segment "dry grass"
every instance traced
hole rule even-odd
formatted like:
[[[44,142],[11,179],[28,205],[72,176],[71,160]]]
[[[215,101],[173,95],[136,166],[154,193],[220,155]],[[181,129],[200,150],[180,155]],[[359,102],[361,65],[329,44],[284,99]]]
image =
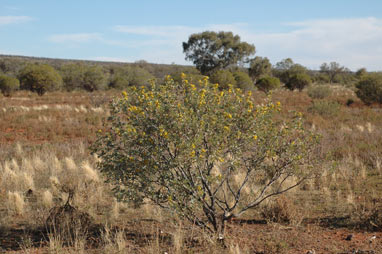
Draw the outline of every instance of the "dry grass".
[[[107,101],[118,94],[112,92],[92,93],[51,93],[41,97],[22,91],[11,98],[0,97],[0,241],[3,232],[13,232],[16,238],[20,228],[23,236],[16,240],[19,253],[205,253],[305,253],[311,247],[316,248],[317,253],[336,253],[348,250],[345,244],[327,243],[326,250],[314,240],[318,237],[314,232],[333,234],[328,228],[335,230],[359,230],[382,230],[382,220],[379,215],[381,210],[382,174],[382,118],[381,108],[370,108],[362,105],[350,89],[334,88],[332,94],[324,100],[340,103],[339,115],[323,115],[310,113],[308,109],[312,104],[312,100],[305,92],[275,91],[272,99],[281,102],[285,109],[284,116],[292,115],[291,110],[303,112],[307,128],[313,129],[322,135],[321,149],[323,162],[319,165],[322,176],[308,181],[293,192],[264,204],[262,210],[252,211],[245,216],[228,224],[226,248],[222,248],[207,234],[185,221],[148,203],[138,209],[118,202],[112,195],[112,185],[105,183],[104,177],[96,168],[97,159],[88,153],[88,145],[94,140],[96,131],[102,127],[102,119],[107,116]],[[39,228],[44,228],[46,219],[51,209],[63,205],[68,201],[70,193],[75,193],[70,202],[77,210],[87,214],[92,218],[93,225],[87,236],[79,235],[68,241],[58,234],[44,234],[42,243],[35,239]],[[261,101],[266,97],[259,92],[254,95]],[[349,98],[355,101],[350,107],[345,105]],[[274,222],[266,224],[259,223],[265,220]],[[0,247],[12,246],[0,242]]]

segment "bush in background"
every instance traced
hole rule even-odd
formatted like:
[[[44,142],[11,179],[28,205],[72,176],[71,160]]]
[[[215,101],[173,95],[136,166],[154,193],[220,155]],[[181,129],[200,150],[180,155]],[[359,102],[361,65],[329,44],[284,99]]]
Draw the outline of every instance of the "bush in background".
[[[341,106],[338,102],[334,101],[322,100],[317,100],[313,102],[313,104],[308,109],[308,111],[312,113],[317,114],[324,116],[337,116],[341,108]]]
[[[323,99],[331,95],[331,90],[329,86],[321,85],[311,85],[313,86],[309,86],[307,92],[308,96],[314,99]]]
[[[267,77],[260,78],[256,83],[256,87],[258,87],[258,89],[266,93],[267,93],[272,90],[280,87],[280,81],[278,78],[274,77],[266,76]]]
[[[104,90],[107,86],[107,80],[102,68],[98,66],[90,66],[88,67],[87,67],[83,75],[83,81],[82,85],[85,90],[92,92],[98,90]]]
[[[356,88],[358,89],[356,92],[357,95],[364,103],[370,105],[368,104],[377,103],[382,104],[382,75],[379,75],[376,74],[372,75],[368,75],[368,76],[364,78],[356,84]]]
[[[0,90],[4,96],[9,97],[17,90],[20,88],[20,84],[19,80],[13,77],[8,76],[4,75],[0,75]]]
[[[236,82],[236,86],[241,89],[245,91],[249,90],[253,90],[254,86],[252,79],[249,76],[246,72],[241,71],[237,71],[233,73],[234,78]]]
[[[304,87],[305,87],[311,84],[311,79],[309,75],[305,73],[298,73],[291,75],[285,85],[288,89],[293,90],[297,89],[300,91],[304,89]]]
[[[215,71],[210,77],[211,82],[213,83],[217,83],[221,89],[227,89],[231,84],[234,88],[236,85],[236,81],[233,75],[230,71],[226,70],[217,70],[219,71]]]
[[[48,91],[52,91],[57,90],[62,87],[63,81],[60,75],[54,68],[49,65],[45,64],[34,64],[32,65],[28,65],[21,70],[19,76],[20,77],[21,89],[29,90],[36,93],[41,96]]]

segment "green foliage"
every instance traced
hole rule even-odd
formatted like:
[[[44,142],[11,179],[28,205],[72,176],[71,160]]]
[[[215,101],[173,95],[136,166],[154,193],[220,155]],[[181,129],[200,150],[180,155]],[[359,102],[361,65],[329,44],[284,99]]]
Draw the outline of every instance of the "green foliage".
[[[314,81],[315,83],[324,84],[329,83],[329,76],[327,74],[323,73],[319,73],[315,75],[314,76]]]
[[[236,86],[236,82],[235,78],[231,72],[227,70],[219,70],[215,72],[210,76],[211,83],[217,83],[221,89],[226,89],[230,86],[228,85]]]
[[[264,57],[264,58],[258,56],[251,60],[250,61],[250,66],[248,70],[249,74],[253,80],[256,80],[261,77],[265,75],[270,75],[272,68],[272,66],[268,58]]]
[[[0,75],[0,90],[4,96],[9,97],[13,94],[13,92],[19,89],[20,85],[20,84],[19,80],[13,77],[8,76],[4,75]]]
[[[342,66],[340,66],[340,64],[336,62],[332,62],[328,64],[327,63],[323,63],[320,67],[320,71],[323,73],[327,74],[327,75],[329,79],[329,83],[331,83],[336,82],[335,78],[340,74],[347,70],[346,69],[346,68]],[[338,81],[337,82],[338,84]]]
[[[311,79],[309,75],[305,73],[295,73],[297,74],[292,74],[289,78],[287,83],[285,83],[285,85],[288,89],[293,90],[297,89],[301,91],[302,90],[307,86],[311,84]]]
[[[132,65],[134,66],[127,66],[116,68],[113,69],[113,72],[109,86],[109,87],[119,89],[125,89],[129,86],[148,86],[149,84],[149,80],[153,79],[155,77],[154,76],[150,74],[147,70],[142,68],[137,65]]]
[[[281,82],[285,84],[287,88],[293,90],[297,88],[301,90],[299,86],[305,86],[308,85],[303,82],[303,80],[307,81],[309,77],[310,82],[309,80],[308,84],[312,83],[311,82],[311,79],[307,73],[307,69],[303,66],[299,64],[295,64],[292,59],[288,58],[282,61],[277,63],[274,71],[274,75],[279,78]]]
[[[21,60],[17,59],[14,59],[9,57],[5,57],[5,58],[0,59],[0,71],[4,73],[5,74],[14,76],[15,75],[16,75],[25,64],[25,62]]]
[[[324,116],[336,116],[340,112],[341,106],[338,102],[334,101],[324,100],[315,100],[312,105],[308,109],[308,111],[312,113],[317,114]]]
[[[218,33],[210,31],[206,31],[201,33],[191,35],[187,42],[183,42],[183,50],[186,56],[186,60],[190,60],[195,64],[197,69],[204,75],[208,75],[217,70],[225,68],[230,65],[234,65],[241,61],[245,61],[247,57],[255,53],[255,46],[245,42],[241,42],[240,37],[230,32],[220,32]]]
[[[96,90],[102,90],[106,88],[107,87],[106,78],[102,68],[98,66],[87,66],[85,70],[83,77],[82,87],[86,90],[92,92]]]
[[[233,73],[234,78],[236,82],[236,86],[241,89],[245,91],[252,90],[253,90],[254,86],[253,82],[247,73],[242,71],[237,71]]]
[[[356,78],[360,80],[361,79],[362,79],[366,77],[368,73],[366,68],[361,68],[357,70],[355,74]]]
[[[21,70],[19,75],[21,84],[21,89],[29,90],[33,92],[37,92],[41,96],[48,91],[52,91],[57,90],[61,87],[63,82],[61,77],[59,73],[55,69],[49,65],[45,64],[35,64],[31,65],[28,65]]]
[[[374,74],[375,75],[369,74],[371,75],[368,75],[356,84],[356,88],[358,89],[356,93],[359,98],[365,103],[369,105],[369,104],[376,103],[382,104],[382,75]]]
[[[301,113],[289,121],[277,121],[281,103],[272,103],[270,99],[266,104],[257,106],[251,92],[244,93],[241,89],[220,90],[217,84],[211,84],[206,77],[198,89],[195,85],[184,79],[180,84],[168,77],[163,85],[152,84],[150,89],[133,87],[122,93],[123,97],[114,100],[110,105],[110,115],[104,132],[100,131],[97,140],[91,148],[100,158],[99,168],[111,182],[115,182],[115,193],[119,199],[132,202],[139,206],[145,198],[172,211],[211,232],[224,233],[224,223],[231,218],[238,216],[257,206],[270,197],[280,194],[298,185],[312,173],[314,168],[311,164],[312,154],[318,138],[303,128]]]
[[[81,89],[83,88],[84,76],[85,71],[86,67],[82,64],[67,64],[63,66],[62,65],[60,72],[62,76],[65,90],[70,91]]]
[[[266,93],[274,89],[276,89],[280,87],[280,81],[279,79],[275,77],[266,76],[260,79],[256,82],[256,87],[257,85],[258,89]]]
[[[188,81],[193,84],[199,84],[206,76],[200,74],[194,73],[174,72],[176,73],[174,73],[170,75],[173,80],[178,83],[181,83],[184,78],[187,78]]]
[[[323,99],[331,95],[331,90],[329,86],[321,85],[313,85],[309,87],[307,91],[309,97],[310,97],[314,99]]]

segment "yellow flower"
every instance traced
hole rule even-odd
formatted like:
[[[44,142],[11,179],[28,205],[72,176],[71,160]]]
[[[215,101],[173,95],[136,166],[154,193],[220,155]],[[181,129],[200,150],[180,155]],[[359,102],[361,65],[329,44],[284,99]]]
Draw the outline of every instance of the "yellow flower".
[[[201,150],[202,153],[206,153],[206,151],[203,147]]]
[[[282,105],[281,104],[279,101],[275,104],[278,106]]]
[[[253,137],[254,140],[257,140],[258,138],[257,134],[256,136],[255,134]]]
[[[127,96],[127,92],[125,91],[123,91],[122,94],[126,99]]]
[[[227,131],[231,130],[230,129],[228,126],[224,126],[224,130]]]
[[[225,113],[226,117],[230,119],[232,119],[232,115],[229,113]]]
[[[191,157],[194,157],[195,155],[195,151],[193,150],[190,154]]]
[[[185,79],[186,78],[186,74],[182,72],[181,75],[181,79]]]

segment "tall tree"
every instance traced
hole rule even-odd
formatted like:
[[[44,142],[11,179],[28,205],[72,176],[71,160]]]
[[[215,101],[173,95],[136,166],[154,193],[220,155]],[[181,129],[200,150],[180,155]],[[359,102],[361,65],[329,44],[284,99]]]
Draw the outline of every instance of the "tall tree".
[[[203,75],[209,74],[218,69],[223,69],[230,65],[236,64],[240,62],[246,62],[248,57],[255,53],[255,46],[241,41],[239,36],[235,35],[231,32],[220,32],[218,33],[210,31],[206,31],[201,33],[193,34],[190,36],[187,42],[183,42],[183,50],[186,56],[185,59],[193,62]]]

